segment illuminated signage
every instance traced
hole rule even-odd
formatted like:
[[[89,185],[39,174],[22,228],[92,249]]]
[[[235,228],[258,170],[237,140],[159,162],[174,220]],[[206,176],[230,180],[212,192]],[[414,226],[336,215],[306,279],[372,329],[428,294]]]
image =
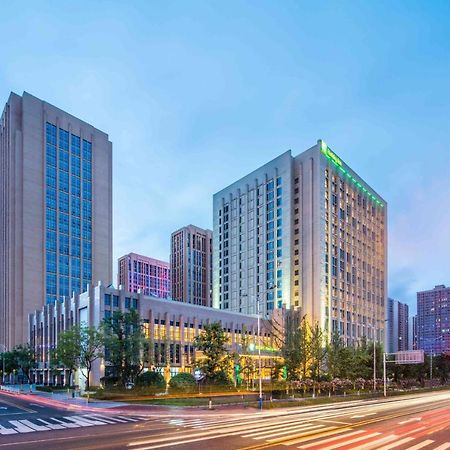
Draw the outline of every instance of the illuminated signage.
[[[331,162],[335,165],[337,169],[341,172],[351,181],[376,204],[382,207],[384,207],[383,203],[354,177],[350,172],[343,167],[343,163],[341,159],[330,149],[324,141],[320,141],[320,149],[322,154]]]

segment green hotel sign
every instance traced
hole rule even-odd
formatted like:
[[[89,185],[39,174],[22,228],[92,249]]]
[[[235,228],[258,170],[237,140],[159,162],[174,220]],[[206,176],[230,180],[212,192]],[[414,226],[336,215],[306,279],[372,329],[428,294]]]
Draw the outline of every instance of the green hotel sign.
[[[325,142],[321,140],[320,143],[320,148],[321,152],[337,169],[340,172],[351,182],[355,185],[370,199],[375,203],[381,207],[384,207],[384,204],[358,180],[345,168],[341,159],[329,148]]]

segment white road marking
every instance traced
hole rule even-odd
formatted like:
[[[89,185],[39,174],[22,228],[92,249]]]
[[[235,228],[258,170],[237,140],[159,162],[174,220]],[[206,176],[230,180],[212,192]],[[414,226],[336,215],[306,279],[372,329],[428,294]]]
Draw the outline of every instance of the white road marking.
[[[354,431],[341,436],[333,436],[333,437],[322,440],[318,440],[315,442],[298,447],[299,448],[304,449],[316,446],[320,444],[321,445],[343,437],[348,437],[356,435],[364,432],[364,430],[357,430],[359,431]]]
[[[18,421],[14,420],[10,421],[8,421],[10,424],[14,426],[16,430],[20,433],[25,433],[34,432],[35,430],[24,425]]]
[[[65,427],[63,425],[53,424],[43,419],[38,418],[35,420],[37,420],[45,424],[48,428],[55,429],[65,429]]]
[[[31,428],[36,431],[47,431],[50,429],[46,427],[45,426],[33,424],[31,421],[24,419],[26,420],[19,420],[22,424]]]
[[[45,406],[39,404],[33,403],[28,404],[31,406],[35,406],[41,408],[45,408]]]
[[[450,448],[450,443],[445,443],[441,445],[440,446],[435,448],[434,450],[445,450],[449,448]]]
[[[391,449],[399,446],[414,440],[414,438],[410,437],[408,437],[395,442],[384,446],[376,450],[391,450]]]
[[[319,441],[319,437],[314,435],[308,435],[310,436],[306,436],[299,439],[295,439],[291,440],[288,444],[282,444],[285,445],[289,445],[289,446],[297,444],[314,440],[316,440],[316,442],[312,445],[307,444],[310,447],[316,445]],[[344,433],[352,430],[351,428],[333,429],[332,427],[332,431],[327,431],[323,430],[322,429],[320,434],[321,438],[320,439],[325,437],[332,436]],[[336,438],[334,438],[326,440],[329,441],[334,439]],[[358,431],[358,433],[364,432],[362,431]]]
[[[397,423],[401,425],[416,421],[421,421],[421,417],[416,417],[418,418],[413,418],[403,421]]]
[[[347,441],[341,442],[337,444],[333,444],[329,446],[325,447],[322,447],[321,450],[330,450],[342,448],[342,446],[347,445],[358,442],[362,440],[377,436],[381,434],[380,432],[376,432],[368,435],[361,436],[351,439]],[[339,437],[334,440],[339,440],[340,438]]]
[[[17,433],[17,430],[9,428],[6,428],[0,425],[0,434],[4,435],[15,434]]]
[[[427,440],[426,440],[413,446],[414,447],[409,447],[409,449],[407,450],[418,450],[431,444],[435,441],[430,439],[429,439]]]
[[[369,413],[361,415],[356,415],[349,417],[352,418],[363,418],[369,416],[375,415],[378,413],[373,412],[375,413]]]
[[[383,437],[374,441],[369,442],[356,447],[353,447],[352,450],[368,450],[373,448],[377,448],[380,444],[385,444],[392,441],[396,439],[400,436],[394,435],[389,435],[384,437]]]
[[[275,432],[263,434],[259,437],[252,438],[258,440],[270,438],[279,436],[283,436],[287,434],[298,432],[306,432],[312,430],[316,430],[320,428],[324,428],[326,426],[324,425],[314,425],[310,426],[303,426],[297,427],[287,431],[281,432]]]
[[[62,421],[56,418],[52,417],[51,418],[51,419],[63,425],[64,427],[69,428],[79,428],[80,426],[80,425],[70,422]]]
[[[255,431],[253,428],[251,433],[242,435],[242,437],[249,437],[260,436],[268,433],[275,432],[281,428],[281,431],[291,429],[289,428],[294,428],[298,427],[302,428],[311,426],[314,424],[311,422],[302,424],[295,425],[291,425],[287,427],[282,424],[278,424],[277,426],[272,426],[265,428],[262,429],[264,430]]]

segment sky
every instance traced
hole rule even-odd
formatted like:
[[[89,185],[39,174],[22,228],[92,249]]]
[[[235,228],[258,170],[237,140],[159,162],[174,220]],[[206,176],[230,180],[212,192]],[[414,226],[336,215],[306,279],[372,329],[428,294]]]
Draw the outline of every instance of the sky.
[[[0,96],[6,101],[10,91],[30,93],[69,112],[108,133],[113,144],[114,258],[132,251],[168,261],[171,232],[190,223],[203,227],[212,227],[212,195],[287,150],[297,155],[322,139],[388,202],[389,295],[410,305],[415,311],[416,291],[450,283],[450,135],[450,2],[446,1],[287,1],[127,1],[23,2],[2,2],[0,13],[2,40],[0,63]]]

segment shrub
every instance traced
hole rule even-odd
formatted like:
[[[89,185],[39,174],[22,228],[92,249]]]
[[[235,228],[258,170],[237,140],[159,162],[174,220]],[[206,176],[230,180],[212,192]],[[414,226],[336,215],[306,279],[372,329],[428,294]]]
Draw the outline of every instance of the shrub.
[[[170,379],[170,389],[179,392],[190,393],[196,391],[196,382],[194,377],[189,373],[179,373]]]
[[[233,386],[233,382],[225,372],[221,371],[220,372],[216,372],[212,377],[208,378],[208,383],[213,385],[227,387]]]
[[[154,387],[163,388],[165,387],[165,382],[163,377],[159,372],[153,371],[147,371],[138,376],[136,384],[139,386],[150,386]]]
[[[101,384],[105,387],[108,387],[117,386],[119,379],[117,376],[103,376],[105,377],[101,377],[100,380]]]

